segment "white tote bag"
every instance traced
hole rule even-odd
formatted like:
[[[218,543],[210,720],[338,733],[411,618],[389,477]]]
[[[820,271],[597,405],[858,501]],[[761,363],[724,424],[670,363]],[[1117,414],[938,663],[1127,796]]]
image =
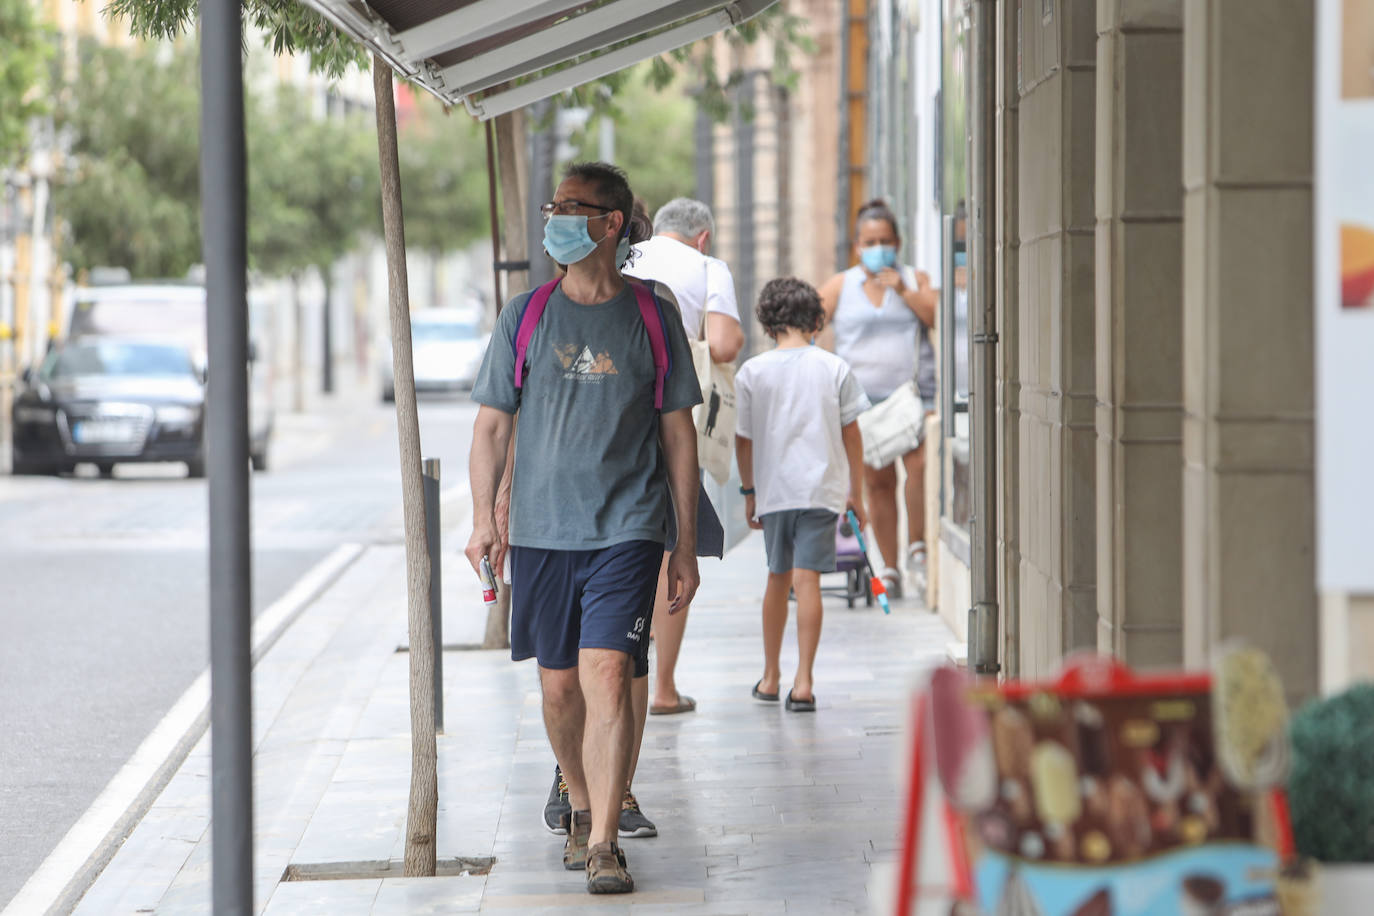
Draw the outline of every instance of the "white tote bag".
[[[737,414],[734,365],[714,363],[711,358],[709,345],[706,335],[706,312],[704,303],[698,337],[691,342],[693,361],[704,401],[693,410],[698,436],[698,457],[700,466],[720,484],[725,485],[730,477]]]
[[[862,437],[864,463],[873,469],[881,469],[919,446],[923,438],[925,412],[914,381],[902,385],[884,400],[860,414],[857,420]]]

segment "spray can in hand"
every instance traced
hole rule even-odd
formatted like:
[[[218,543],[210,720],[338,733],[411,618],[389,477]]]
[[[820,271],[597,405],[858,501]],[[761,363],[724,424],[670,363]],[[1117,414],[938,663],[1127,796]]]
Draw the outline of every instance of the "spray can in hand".
[[[497,604],[497,584],[488,558],[484,556],[480,560],[479,576],[483,590],[483,601],[489,607]]]

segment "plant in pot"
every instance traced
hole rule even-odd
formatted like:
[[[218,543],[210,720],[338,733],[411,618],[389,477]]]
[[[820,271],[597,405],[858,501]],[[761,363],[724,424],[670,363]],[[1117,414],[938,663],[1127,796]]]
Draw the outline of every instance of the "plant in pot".
[[[1295,715],[1290,725],[1291,759],[1288,790],[1295,843],[1300,854],[1318,862],[1316,873],[1319,911],[1322,915],[1370,912],[1374,904],[1374,684],[1360,684],[1334,696],[1309,703]]]

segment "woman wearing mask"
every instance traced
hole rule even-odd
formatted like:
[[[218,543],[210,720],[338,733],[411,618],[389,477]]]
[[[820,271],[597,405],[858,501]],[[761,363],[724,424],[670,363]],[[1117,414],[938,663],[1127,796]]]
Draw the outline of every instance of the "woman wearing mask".
[[[879,198],[860,206],[855,223],[856,250],[860,263],[832,277],[820,289],[822,304],[833,333],[833,351],[847,361],[871,402],[875,405],[915,378],[926,413],[933,411],[936,394],[935,358],[928,333],[934,324],[938,293],[927,274],[896,262],[901,243],[894,212]],[[898,567],[897,506],[897,479],[895,463],[878,470],[865,466],[865,499],[877,543],[886,567],[880,575],[888,592],[900,597],[903,579]],[[916,590],[923,590],[925,577],[924,448],[923,442],[901,458],[906,474],[904,495],[908,519],[908,563]]]

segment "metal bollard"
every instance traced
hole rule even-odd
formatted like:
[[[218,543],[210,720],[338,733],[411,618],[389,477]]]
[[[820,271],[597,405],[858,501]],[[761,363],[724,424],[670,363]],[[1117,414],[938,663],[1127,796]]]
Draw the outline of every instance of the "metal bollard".
[[[440,460],[436,458],[422,458],[427,546],[430,560],[431,573],[429,597],[433,651],[433,672],[434,718],[436,734],[444,733],[443,699],[442,638],[440,479]]]

